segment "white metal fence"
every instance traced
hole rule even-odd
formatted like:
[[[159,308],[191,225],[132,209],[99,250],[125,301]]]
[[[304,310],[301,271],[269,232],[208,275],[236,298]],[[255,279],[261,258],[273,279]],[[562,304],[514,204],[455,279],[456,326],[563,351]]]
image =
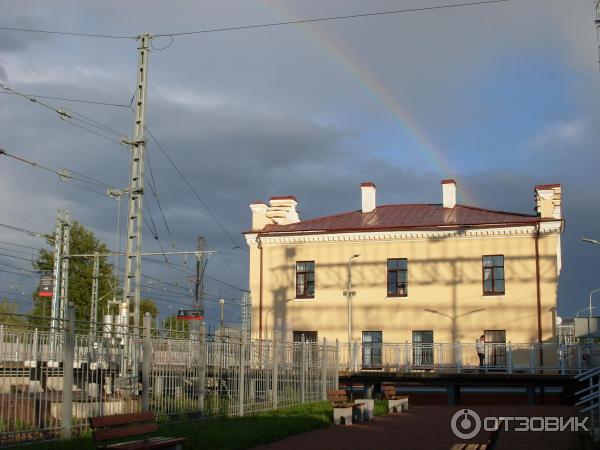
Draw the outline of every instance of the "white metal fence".
[[[70,310],[70,318],[61,323],[58,329],[52,329],[41,320],[31,321],[31,325],[3,325],[0,315],[0,444],[69,437],[88,429],[89,417],[149,410],[156,412],[159,421],[196,418],[219,415],[235,416],[324,399],[326,390],[337,386],[338,374],[337,350],[335,344],[302,342],[248,341],[242,336],[202,335],[151,328],[149,317],[143,328],[99,323],[97,333],[89,333],[89,323],[76,323]]]
[[[428,371],[454,373],[470,372],[483,373],[531,373],[562,374],[566,375],[578,373],[600,363],[596,350],[598,344],[590,343],[550,343],[532,344],[504,343],[498,344],[486,343],[484,347],[484,358],[481,366],[475,343],[375,343],[363,343],[356,341],[349,344],[341,344],[340,349],[340,370],[352,372],[371,370],[408,373]]]

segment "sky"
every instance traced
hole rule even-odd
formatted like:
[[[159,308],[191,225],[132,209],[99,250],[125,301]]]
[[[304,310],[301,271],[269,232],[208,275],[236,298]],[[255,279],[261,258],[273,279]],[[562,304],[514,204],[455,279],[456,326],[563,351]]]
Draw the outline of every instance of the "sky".
[[[533,185],[560,182],[563,187],[563,267],[559,282],[558,314],[569,317],[587,306],[590,290],[600,287],[600,247],[580,242],[580,237],[600,238],[600,203],[599,199],[600,83],[594,0],[512,0],[502,3],[263,28],[155,38],[149,60],[147,126],[163,149],[150,139],[147,152],[166,227],[153,194],[147,190],[145,209],[164,250],[194,250],[198,234],[204,235],[212,254],[207,265],[208,276],[246,289],[249,253],[241,232],[250,226],[249,202],[277,195],[296,195],[302,219],[360,208],[360,182],[375,182],[379,203],[441,203],[440,179],[456,178],[460,204],[533,214]],[[122,36],[171,33],[459,3],[439,0],[310,0],[128,1],[107,0],[94,2],[23,0],[3,9],[0,26]],[[129,105],[136,86],[137,41],[0,30],[0,83],[22,93]],[[131,154],[125,147],[78,127],[51,110],[16,95],[0,94],[0,148],[53,169],[77,171],[116,188],[127,187]],[[60,180],[56,175],[2,156],[0,160],[0,223],[45,233],[53,230],[57,208],[68,209],[72,217],[93,230],[112,249],[116,248],[117,202]],[[36,250],[7,244],[14,243],[36,248],[44,245],[40,239],[4,229],[0,230],[0,295],[20,304],[21,312],[29,309],[34,278],[5,272],[27,267]],[[172,284],[151,283],[162,291],[158,304],[163,318],[190,301],[192,258],[173,257],[170,261],[180,266],[144,263],[143,273]],[[133,117],[129,108],[46,99],[45,104],[74,112],[76,118],[90,118],[118,132],[104,137],[132,136]],[[208,319],[215,321],[218,297],[225,297],[226,323],[239,321],[241,291],[211,279],[206,281]],[[147,226],[143,238],[145,251],[161,250]],[[194,195],[163,154],[163,150],[188,179],[202,201]]]

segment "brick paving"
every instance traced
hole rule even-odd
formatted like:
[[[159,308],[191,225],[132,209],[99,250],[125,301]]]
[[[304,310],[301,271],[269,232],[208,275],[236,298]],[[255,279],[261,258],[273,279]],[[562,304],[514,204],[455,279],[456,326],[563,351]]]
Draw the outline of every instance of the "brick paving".
[[[450,449],[454,443],[464,442],[454,436],[450,427],[450,418],[459,409],[468,408],[470,406],[424,405],[412,406],[407,412],[376,417],[373,421],[363,424],[354,424],[350,426],[333,426],[289,437],[269,444],[256,447],[257,450],[268,450],[371,449],[376,450],[395,449]],[[557,432],[521,432],[509,431],[501,433],[497,450],[566,450],[576,448],[576,434],[569,431]],[[471,406],[481,417],[492,416],[553,416],[570,417],[578,414],[578,409],[572,406],[484,405]],[[477,437],[473,438],[470,442],[486,442],[490,433],[482,431]]]

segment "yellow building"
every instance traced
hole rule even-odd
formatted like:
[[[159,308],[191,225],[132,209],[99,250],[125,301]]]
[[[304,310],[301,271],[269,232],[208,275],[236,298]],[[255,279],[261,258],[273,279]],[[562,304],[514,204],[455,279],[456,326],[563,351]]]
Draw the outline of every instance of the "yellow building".
[[[362,183],[361,188],[362,210],[301,221],[296,210],[297,200],[293,197],[272,197],[268,205],[261,202],[252,202],[252,230],[245,232],[250,251],[250,287],[252,295],[252,338],[272,338],[276,329],[282,339],[295,340],[302,335],[310,339],[332,339],[387,343],[422,342],[446,343],[473,342],[483,334],[488,342],[532,343],[553,341],[558,278],[561,264],[560,236],[564,226],[561,214],[561,187],[557,184],[535,186],[536,216],[489,210],[457,204],[455,180],[443,180],[442,185],[442,204],[376,205],[376,189],[373,183]]]

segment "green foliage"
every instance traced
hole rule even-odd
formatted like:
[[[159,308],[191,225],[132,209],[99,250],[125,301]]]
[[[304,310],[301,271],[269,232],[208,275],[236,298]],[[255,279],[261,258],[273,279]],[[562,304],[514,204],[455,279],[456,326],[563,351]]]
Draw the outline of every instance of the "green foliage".
[[[190,321],[184,320],[180,320],[175,316],[170,316],[165,319],[164,324],[164,329],[168,330],[167,336],[173,338],[185,339],[189,338]]]
[[[220,418],[197,421],[187,421],[161,424],[159,430],[153,435],[184,437],[189,439],[183,449],[219,449],[227,450],[251,448],[283,438],[287,436],[329,426],[332,422],[332,410],[329,402],[318,402],[309,404],[300,405],[237,418]],[[79,438],[68,441],[58,441],[38,443],[27,446],[27,450],[78,450],[95,449],[94,444],[90,438]]]
[[[0,320],[2,324],[9,325],[24,325],[28,322],[25,317],[17,315],[18,313],[18,307],[16,304],[12,303],[5,299],[0,300]]]
[[[143,318],[146,312],[149,312],[153,320],[158,316],[158,308],[154,300],[150,298],[144,298],[140,300],[140,324],[143,325]]]
[[[73,257],[69,261],[69,273],[68,300],[75,305],[75,314],[77,320],[89,321],[92,286],[93,258]],[[105,253],[109,252],[108,246],[95,237],[94,233],[76,221],[71,224],[70,233],[70,254],[93,254],[94,252]],[[117,295],[118,287],[110,285],[114,283],[113,266],[107,262],[107,257],[100,257],[99,299],[98,310],[99,317],[106,311],[108,298]],[[33,293],[34,299],[33,315],[46,318],[41,322],[47,325],[49,321],[51,299],[48,297],[38,297],[37,291]],[[43,270],[52,273],[54,261],[54,254],[45,250],[41,250],[37,259],[33,264],[34,270]],[[48,238],[54,239],[49,233]]]

